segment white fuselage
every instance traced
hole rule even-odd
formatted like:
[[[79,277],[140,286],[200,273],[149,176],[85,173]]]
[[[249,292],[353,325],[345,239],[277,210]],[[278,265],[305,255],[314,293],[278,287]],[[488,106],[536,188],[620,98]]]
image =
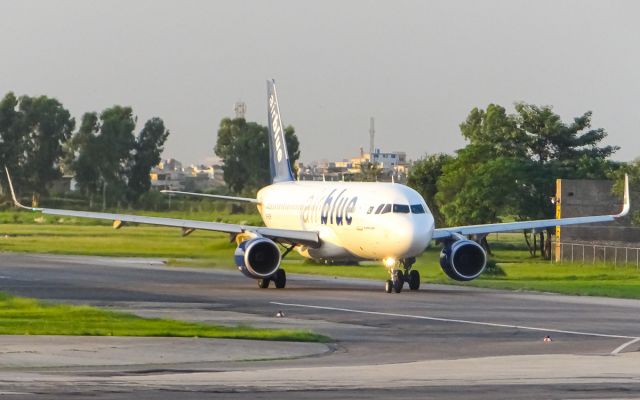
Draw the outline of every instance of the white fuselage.
[[[305,257],[332,261],[402,259],[416,256],[422,253],[430,242],[434,228],[434,220],[423,198],[415,190],[400,184],[386,183],[334,182],[295,181],[277,183],[263,188],[258,192],[259,210],[266,226],[276,228],[315,231],[319,232],[321,244],[318,248],[297,245],[296,250]]]

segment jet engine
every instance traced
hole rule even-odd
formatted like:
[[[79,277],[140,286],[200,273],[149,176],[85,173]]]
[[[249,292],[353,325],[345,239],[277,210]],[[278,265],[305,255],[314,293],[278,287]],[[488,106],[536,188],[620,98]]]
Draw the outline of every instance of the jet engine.
[[[271,240],[263,237],[256,237],[240,243],[235,251],[234,256],[237,267],[246,277],[257,279],[268,278],[275,274],[280,265],[281,259],[281,254],[279,249],[275,243]]]
[[[478,277],[485,270],[487,259],[486,254],[483,248],[477,243],[473,241],[465,239],[461,239],[451,243],[446,244],[443,248],[440,255],[440,264],[444,272],[451,278],[458,281],[469,281]]]

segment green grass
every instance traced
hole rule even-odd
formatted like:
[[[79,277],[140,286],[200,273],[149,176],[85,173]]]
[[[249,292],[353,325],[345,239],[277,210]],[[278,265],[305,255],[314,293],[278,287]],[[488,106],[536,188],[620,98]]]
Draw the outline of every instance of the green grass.
[[[199,210],[171,211],[158,212],[154,211],[142,211],[122,209],[122,210],[110,209],[106,212],[140,215],[155,216],[169,218],[178,218],[205,221],[209,221],[244,224],[262,226],[263,224],[259,214],[255,213],[247,214],[239,214],[217,213]],[[37,212],[25,211],[21,210],[19,211],[0,211],[0,225],[9,224],[63,225],[78,226],[111,226],[111,221],[84,218],[66,217],[47,215]]]
[[[640,273],[635,266],[617,266],[598,264],[552,264],[548,262],[533,262],[505,263],[497,263],[504,272],[506,276],[498,277],[483,276],[470,284],[474,286],[489,288],[517,290],[528,290],[561,293],[565,294],[599,296],[636,299],[640,298]]]
[[[56,305],[45,304],[33,299],[14,297],[0,292],[0,334],[9,335],[72,335],[95,336],[133,336],[156,337],[194,337],[309,342],[323,342],[330,341],[327,337],[303,330],[289,330],[261,329],[244,326],[220,326],[201,323],[194,323],[162,319],[147,319],[124,313],[107,311],[92,307],[84,306]]]
[[[36,224],[33,219],[40,215],[26,212],[16,213],[0,212],[0,221],[20,221],[9,223],[0,223],[0,251],[113,256],[154,257],[168,259],[169,265],[232,268],[235,243],[230,243],[228,235],[213,232],[197,231],[186,237],[181,237],[179,229],[147,226],[126,226],[119,230],[100,225],[76,225],[73,220],[46,220]],[[501,276],[486,274],[471,282],[465,283],[454,282],[443,274],[438,264],[439,250],[431,248],[418,259],[415,268],[419,270],[425,282],[517,290],[531,290],[581,295],[592,295],[629,298],[640,298],[640,273],[635,266],[624,267],[608,265],[557,264],[531,257],[525,247],[521,234],[492,235],[489,239],[494,251],[493,259],[505,274]],[[358,277],[382,280],[388,279],[386,270],[377,263],[363,263],[358,266],[327,266],[305,261],[294,252],[282,263],[288,272],[343,277]],[[256,215],[250,214],[231,215],[223,218],[207,213],[207,220],[226,220],[230,222],[247,222],[257,226]],[[199,214],[182,214],[173,212],[169,214],[161,213],[145,213],[151,215],[186,218],[191,217],[196,218]]]
[[[204,258],[220,260],[224,259],[226,264],[231,258],[234,246],[230,243],[227,235],[213,232],[198,231],[187,237],[181,237],[180,229],[146,226],[126,226],[118,230],[105,226],[66,225],[48,224],[39,225],[29,224],[0,224],[0,251],[87,255],[176,258]]]

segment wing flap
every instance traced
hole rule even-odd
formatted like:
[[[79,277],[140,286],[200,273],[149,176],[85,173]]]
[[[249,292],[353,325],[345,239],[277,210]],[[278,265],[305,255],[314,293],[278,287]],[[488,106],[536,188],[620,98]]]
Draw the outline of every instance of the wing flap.
[[[220,195],[209,194],[179,191],[169,190],[163,190],[160,192],[168,194],[178,194],[182,195],[204,197],[218,199],[223,200],[241,202],[245,202],[257,204],[261,204],[257,199],[241,197]]]
[[[302,244],[314,247],[320,243],[318,232],[312,231],[293,230],[224,223],[157,217],[140,216],[136,215],[94,212],[43,208],[35,211],[40,211],[44,214],[53,215],[107,220],[132,223],[137,223],[180,228],[184,230],[204,230],[235,234],[246,232],[253,232],[272,239],[284,240],[291,243]]]

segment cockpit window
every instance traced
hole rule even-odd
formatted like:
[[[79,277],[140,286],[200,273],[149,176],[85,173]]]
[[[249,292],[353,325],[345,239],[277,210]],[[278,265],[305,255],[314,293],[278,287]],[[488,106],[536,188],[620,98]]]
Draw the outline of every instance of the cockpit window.
[[[380,214],[385,204],[380,204],[377,209],[376,208],[375,214]]]
[[[383,210],[382,208],[381,214],[383,214],[391,212],[391,204],[385,204]]]
[[[393,213],[405,213],[405,214],[410,212],[410,208],[408,205],[402,204],[393,204]]]
[[[415,205],[411,205],[411,212],[415,214],[422,214],[426,212],[421,204],[413,204]]]

